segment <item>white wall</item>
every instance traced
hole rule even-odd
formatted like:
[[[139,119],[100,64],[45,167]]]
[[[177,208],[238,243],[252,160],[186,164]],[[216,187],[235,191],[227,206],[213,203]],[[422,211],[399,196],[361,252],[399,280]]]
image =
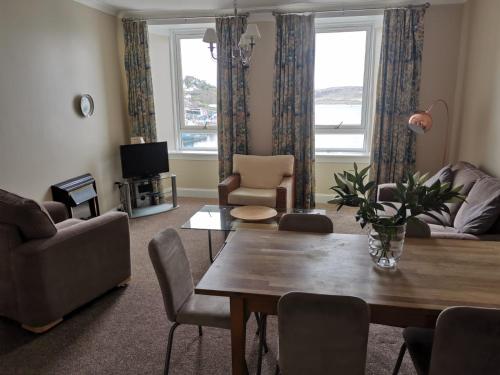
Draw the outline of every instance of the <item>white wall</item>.
[[[96,178],[101,207],[103,212],[117,205],[119,196],[112,183],[121,177],[118,145],[125,142],[127,132],[122,96],[116,29],[118,20],[114,17],[71,1],[63,0],[2,0],[0,17],[0,187],[38,200],[51,199],[49,185],[89,172]],[[74,105],[75,97],[85,93],[91,94],[95,102],[95,114],[89,119],[80,118]]]
[[[500,12],[500,0],[474,0],[467,3],[465,9],[463,27],[464,48],[462,69],[459,71],[458,78],[461,82],[460,95],[457,100],[458,109],[456,119],[459,131],[454,150],[454,158],[471,162],[495,176],[500,177],[500,24],[499,20]]]

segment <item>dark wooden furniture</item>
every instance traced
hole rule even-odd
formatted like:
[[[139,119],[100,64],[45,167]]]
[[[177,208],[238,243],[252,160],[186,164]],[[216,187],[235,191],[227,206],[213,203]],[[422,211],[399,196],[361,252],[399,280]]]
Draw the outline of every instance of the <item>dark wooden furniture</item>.
[[[361,298],[370,305],[371,322],[400,327],[412,326],[423,327],[434,327],[438,315],[445,308],[458,305],[500,308],[500,294],[497,289],[500,284],[500,242],[484,242],[436,239],[406,239],[404,254],[396,271],[390,272],[377,269],[373,264],[367,252],[367,237],[363,235],[329,234],[314,234],[252,230],[236,232],[196,287],[196,293],[230,297],[231,317],[232,361],[233,374],[247,374],[245,358],[245,317],[251,312],[276,314],[277,303],[280,297],[290,291],[301,291],[320,294],[349,295]]]
[[[99,205],[95,180],[91,174],[85,174],[56,184],[51,186],[52,195],[54,200],[62,203],[66,205],[70,217],[72,217],[72,207],[76,207],[80,205],[88,203],[90,209],[91,217],[96,217],[100,215]]]

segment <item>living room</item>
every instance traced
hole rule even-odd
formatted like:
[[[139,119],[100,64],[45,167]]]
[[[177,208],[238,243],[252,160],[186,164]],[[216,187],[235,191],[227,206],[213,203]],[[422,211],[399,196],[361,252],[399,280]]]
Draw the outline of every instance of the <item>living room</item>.
[[[0,202],[1,256],[0,281],[0,373],[162,373],[168,344],[173,341],[169,373],[239,373],[250,372],[275,373],[278,363],[282,374],[295,373],[286,360],[286,332],[281,332],[276,294],[261,285],[287,282],[290,291],[358,297],[369,305],[372,324],[366,326],[365,354],[356,360],[368,374],[392,373],[404,341],[401,328],[417,325],[435,328],[437,314],[447,306],[500,307],[500,301],[488,287],[495,282],[499,235],[500,113],[497,103],[500,91],[499,3],[495,0],[371,1],[234,1],[28,0],[3,0],[0,15],[0,188],[4,193]],[[340,282],[328,274],[320,280],[321,266],[316,263],[318,283],[299,288],[288,279],[277,281],[275,276],[287,274],[272,257],[274,275],[263,275],[268,257],[287,246],[296,254],[306,248],[323,252],[325,234],[312,234],[296,229],[279,238],[282,215],[310,215],[300,226],[319,231],[309,220],[312,216],[326,216],[332,223],[332,244],[356,236],[351,246],[370,262],[368,240],[377,208],[372,193],[400,214],[401,188],[408,194],[408,172],[422,172],[414,178],[417,190],[440,196],[418,207],[408,201],[408,212],[434,215],[417,228],[405,214],[397,218],[408,223],[404,249],[395,271],[376,265],[366,268],[366,278],[376,284],[355,289],[317,287]],[[174,324],[164,303],[154,251],[176,242],[179,235],[192,272],[194,295],[215,294],[215,279],[237,273],[223,267],[240,263],[229,256],[238,248],[265,252],[245,272],[256,271],[238,282],[262,281],[248,296],[243,328],[197,330],[194,323],[181,325],[169,341]],[[445,270],[466,267],[451,248],[485,257],[469,263],[477,267],[454,281],[470,290],[445,297],[428,285],[427,295],[443,303],[431,308],[419,299],[419,311],[427,308],[425,319],[408,312],[408,320],[386,318],[371,295],[395,277],[408,288],[397,292],[416,299],[419,276],[411,267],[421,267],[419,248],[438,246],[451,257],[433,258]],[[165,145],[163,167],[165,191],[132,191],[138,182],[125,174],[124,146],[136,150],[155,144]],[[48,228],[15,223],[14,216],[35,200],[48,209]],[[409,354],[403,357],[399,374],[422,373],[408,343]],[[53,267],[49,258],[16,258],[19,253],[59,251]],[[250,215],[264,215],[262,223],[231,212],[232,208],[262,207]],[[63,253],[72,247],[82,250],[102,248],[102,252],[86,259]],[[57,237],[95,231],[96,239],[76,239],[69,245]],[[272,184],[271,204],[250,191]],[[67,192],[66,206],[46,202],[58,199],[54,185]],[[87,184],[79,196],[67,186],[76,181]],[[270,297],[252,305],[256,289]],[[335,259],[327,258],[339,275],[346,272]],[[362,211],[359,205],[363,196],[372,211]],[[309,347],[320,353],[331,350],[318,344]],[[50,320],[33,318],[44,309]],[[478,293],[477,275],[481,274],[484,288]],[[228,291],[219,293],[229,307]],[[386,184],[406,181],[404,188]],[[359,208],[326,203],[332,200]],[[41,334],[23,328],[44,328]],[[468,373],[489,373],[484,367]],[[437,177],[425,182],[422,173]],[[36,230],[48,233],[30,238]],[[277,154],[292,157],[276,161]],[[19,294],[22,289],[30,290],[26,297]],[[329,373],[326,366],[317,373]]]

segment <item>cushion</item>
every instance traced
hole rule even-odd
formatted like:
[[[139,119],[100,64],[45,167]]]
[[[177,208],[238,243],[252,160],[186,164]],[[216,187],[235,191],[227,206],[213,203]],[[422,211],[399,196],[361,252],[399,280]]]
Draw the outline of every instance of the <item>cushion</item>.
[[[0,222],[17,226],[25,240],[45,238],[53,236],[58,232],[49,214],[43,207],[36,202],[30,199],[24,198],[4,190],[0,189]]]
[[[489,177],[483,177],[476,182],[468,194],[467,199],[460,208],[455,218],[454,226],[460,233],[482,234],[488,231],[497,220],[500,215],[500,179]]]
[[[228,204],[233,205],[257,205],[270,207],[275,208],[276,206],[276,189],[257,189],[240,187],[229,194],[228,199]]]
[[[452,166],[453,178],[453,186],[462,186],[460,193],[466,197],[476,181],[480,178],[489,176],[483,172],[470,163],[464,162],[459,162]],[[450,210],[451,218],[450,223],[454,225],[454,220],[457,213],[462,205],[462,202],[458,203],[454,203],[448,204]]]
[[[55,225],[58,231],[59,230],[60,230],[71,227],[71,226],[84,222],[83,220],[74,218],[72,218],[56,223]]]
[[[233,157],[233,173],[239,174],[241,178],[240,186],[249,188],[266,189],[274,189],[281,183],[284,176],[292,176],[294,171],[294,157],[290,155],[262,156],[234,154]]]
[[[432,186],[435,182],[439,180],[441,184],[446,183],[452,183],[453,179],[453,173],[451,169],[451,165],[447,165],[440,170],[434,175],[427,180],[424,184],[424,185],[428,187]]]

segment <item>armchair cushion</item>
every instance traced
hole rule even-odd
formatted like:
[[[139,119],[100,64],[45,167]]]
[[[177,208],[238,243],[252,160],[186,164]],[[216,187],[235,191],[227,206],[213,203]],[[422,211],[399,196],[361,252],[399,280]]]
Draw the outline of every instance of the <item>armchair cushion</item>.
[[[13,225],[18,227],[24,239],[25,240],[45,238],[51,237],[55,235],[57,230],[49,214],[43,207],[33,200],[21,197],[15,194],[0,189],[0,222],[3,223]]]
[[[259,189],[253,188],[241,187],[229,193],[228,200],[229,205],[255,205],[266,206],[276,208],[276,188],[266,189]]]
[[[275,189],[282,181],[284,177],[293,175],[294,169],[294,157],[290,155],[260,156],[250,155],[243,155],[235,154],[233,157],[233,173],[241,175],[241,186],[246,188],[261,189]]]

